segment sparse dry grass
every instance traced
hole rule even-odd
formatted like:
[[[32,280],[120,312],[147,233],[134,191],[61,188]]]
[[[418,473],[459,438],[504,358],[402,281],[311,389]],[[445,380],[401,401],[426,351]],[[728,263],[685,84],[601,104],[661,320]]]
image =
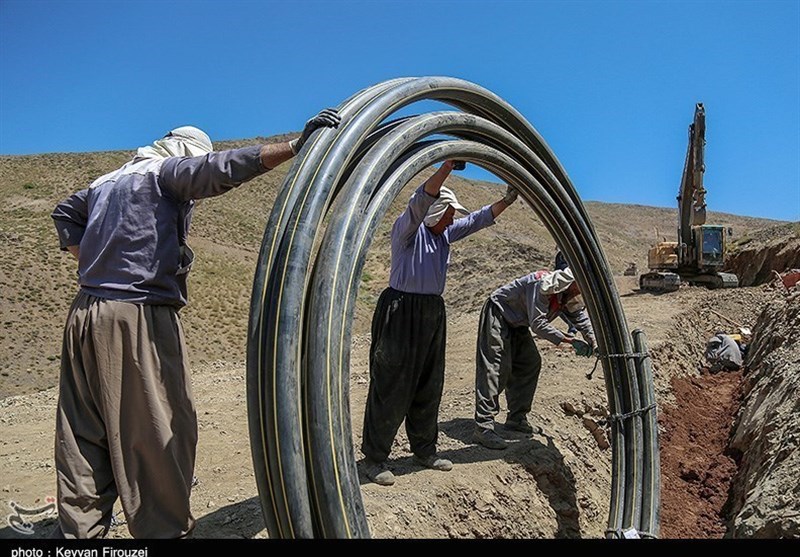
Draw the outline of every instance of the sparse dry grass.
[[[60,251],[50,214],[57,202],[128,161],[132,151],[0,157],[0,243],[0,397],[37,391],[57,384],[63,322],[76,290],[76,261]],[[182,311],[191,363],[220,360],[239,361],[244,359],[249,304],[256,259],[275,194],[288,168],[288,163],[226,195],[203,201],[196,211],[189,240],[198,257],[189,279],[189,305]],[[494,288],[520,275],[551,264],[555,245],[546,230],[525,203],[516,203],[498,220],[498,224],[455,245],[445,298],[450,312],[475,311]],[[655,238],[654,228],[671,239],[676,227],[676,210],[590,202],[587,207],[612,268],[620,274],[631,260],[644,269],[647,249]],[[389,229],[421,178],[401,193],[374,239],[368,256],[357,303],[355,333],[367,333],[374,304],[389,279]],[[504,187],[485,183],[474,184],[455,176],[448,181],[465,205],[474,210],[501,197]],[[737,236],[777,223],[772,221],[711,213],[708,221],[734,227]],[[220,149],[256,143],[256,140],[219,143]]]

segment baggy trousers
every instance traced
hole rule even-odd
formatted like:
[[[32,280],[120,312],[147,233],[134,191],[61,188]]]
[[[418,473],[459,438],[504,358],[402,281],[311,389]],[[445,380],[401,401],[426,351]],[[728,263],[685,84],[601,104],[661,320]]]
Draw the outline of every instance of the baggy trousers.
[[[510,327],[501,314],[496,304],[489,299],[483,306],[479,322],[476,357],[476,402],[475,421],[478,426],[487,429],[494,429],[494,419],[499,411],[499,395],[505,391],[508,408],[508,421],[520,421],[530,412],[541,368],[541,358],[528,327]]]
[[[438,412],[443,390],[446,340],[446,317],[442,296],[405,293],[387,287],[379,298],[372,322],[372,342],[370,352],[370,382],[364,422],[362,452],[371,460],[381,462],[388,458],[394,438],[404,419],[411,450],[416,456],[425,457],[435,454],[438,434]]]
[[[197,420],[190,384],[190,375],[184,359],[185,347],[182,328],[176,309],[170,306],[144,305],[96,298],[80,292],[68,313],[63,342],[55,443],[59,522],[61,533],[67,537],[87,538],[104,536],[109,528],[114,502],[119,496],[131,535],[138,538],[165,538],[185,536],[195,526],[189,503],[197,440]]]

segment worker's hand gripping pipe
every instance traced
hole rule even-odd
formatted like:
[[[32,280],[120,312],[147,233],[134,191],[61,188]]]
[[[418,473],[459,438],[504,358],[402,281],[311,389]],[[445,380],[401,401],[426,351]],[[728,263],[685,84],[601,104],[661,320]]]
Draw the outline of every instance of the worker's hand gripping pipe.
[[[563,168],[539,134],[518,112],[494,94],[470,82],[447,77],[401,78],[366,88],[338,106],[342,121],[338,128],[316,131],[301,149],[278,194],[263,239],[254,282],[248,337],[248,412],[255,476],[270,537],[369,537],[369,531],[361,497],[349,413],[350,335],[361,272],[375,231],[396,196],[421,170],[447,159],[464,160],[482,167],[517,189],[551,233],[573,269],[597,334],[612,417],[612,480],[607,536],[620,538],[625,531],[655,536],[658,530],[658,449],[652,383],[649,361],[633,356],[645,351],[643,334],[639,346],[630,336],[609,266],[585,209]],[[421,100],[439,100],[458,109],[389,120],[399,109]],[[347,202],[334,203],[338,196]]]

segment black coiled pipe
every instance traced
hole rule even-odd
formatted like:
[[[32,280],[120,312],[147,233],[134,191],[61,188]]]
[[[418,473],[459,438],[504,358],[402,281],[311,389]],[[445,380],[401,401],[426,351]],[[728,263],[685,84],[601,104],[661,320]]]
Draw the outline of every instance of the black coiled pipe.
[[[488,170],[517,189],[551,233],[573,269],[595,328],[603,366],[611,415],[625,417],[612,421],[612,481],[607,536],[618,537],[625,531],[657,532],[658,451],[655,412],[644,411],[652,394],[652,378],[632,356],[635,350],[609,267],[587,213],[565,171],[539,134],[517,111],[494,94],[470,82],[448,77],[401,78],[366,88],[338,106],[343,120],[339,128],[317,131],[299,153],[278,194],[264,234],[254,282],[248,336],[248,413],[254,468],[267,528],[271,537],[369,537],[360,491],[349,414],[349,375],[350,335],[359,280],[372,237],[394,198],[413,177],[431,165],[452,158],[469,161]],[[401,108],[421,100],[439,100],[459,110],[435,112],[386,121]],[[334,203],[338,195],[347,202]]]

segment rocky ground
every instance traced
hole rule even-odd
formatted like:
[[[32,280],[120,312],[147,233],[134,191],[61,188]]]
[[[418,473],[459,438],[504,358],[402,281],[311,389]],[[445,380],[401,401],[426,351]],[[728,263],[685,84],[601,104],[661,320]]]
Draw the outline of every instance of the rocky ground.
[[[661,432],[663,537],[696,537],[797,535],[797,442],[800,423],[797,401],[798,353],[796,315],[780,290],[764,286],[718,291],[687,287],[663,296],[638,292],[636,278],[620,276],[631,261],[642,270],[654,230],[675,230],[676,210],[589,202],[586,206],[615,274],[629,325],[646,331],[653,359]],[[504,452],[492,452],[470,443],[474,397],[474,357],[478,312],[486,296],[498,285],[551,263],[555,245],[529,207],[517,202],[489,229],[460,242],[454,249],[445,297],[448,309],[448,353],[445,391],[440,412],[440,451],[456,464],[450,473],[423,470],[412,463],[404,433],[399,434],[392,455],[397,484],[387,489],[363,481],[362,491],[372,533],[376,537],[520,538],[525,537],[603,537],[610,489],[610,454],[602,431],[593,426],[605,414],[606,394],[602,380],[584,378],[592,363],[539,341],[544,363],[532,417],[545,431],[531,438],[511,433],[512,446]],[[129,152],[0,157],[0,239],[6,247],[0,254],[0,508],[8,512],[0,537],[22,537],[26,524],[34,538],[46,535],[54,523],[47,510],[56,487],[52,453],[61,331],[75,288],[75,263],[59,251],[49,214],[56,202],[129,159]],[[268,212],[288,164],[226,195],[202,203],[195,216],[190,241],[198,256],[190,280],[190,304],[181,313],[187,336],[200,431],[195,486],[191,500],[199,537],[266,537],[251,465],[245,402],[245,339],[253,272]],[[747,282],[760,283],[775,265],[797,261],[797,223],[766,231],[775,221],[712,213],[708,221],[735,228],[736,236],[734,268]],[[388,278],[388,221],[377,232],[362,278],[354,325],[351,396],[354,443],[358,445],[368,382],[367,357],[371,311]],[[734,333],[741,324],[752,328],[768,303],[785,303],[758,321],[765,332],[752,343],[757,356],[744,376],[700,374],[704,342],[718,330]],[[475,184],[455,176],[447,182],[472,209],[496,200],[503,191],[497,184]],[[415,183],[401,193],[390,213],[399,214]],[[128,529],[119,523],[109,535],[126,538]],[[231,148],[253,141],[222,144]]]
[[[745,379],[742,387],[744,398],[741,411],[737,417],[730,446],[741,457],[740,467],[735,479],[730,503],[731,533],[737,537],[773,538],[778,537],[800,538],[800,482],[797,477],[800,465],[800,430],[797,423],[800,410],[800,292],[783,300],[777,300],[765,307],[757,322],[756,333],[748,355]]]
[[[773,270],[800,269],[800,223],[789,223],[782,225],[765,228],[733,242],[726,266],[739,277],[740,285],[750,286],[768,283],[772,281],[774,277]]]
[[[610,452],[591,435],[582,418],[604,413],[605,390],[601,379],[586,380],[587,362],[540,340],[544,366],[532,418],[544,427],[544,435],[507,434],[513,446],[500,453],[472,445],[474,331],[477,325],[478,312],[462,313],[448,323],[448,363],[446,385],[440,416],[440,451],[456,464],[449,474],[421,469],[412,462],[404,433],[399,434],[391,457],[398,482],[392,487],[379,487],[362,478],[362,491],[373,537],[418,537],[499,538],[602,537],[605,526],[610,484]],[[756,288],[710,292],[690,287],[668,295],[643,294],[634,288],[635,279],[619,277],[619,285],[629,325],[647,330],[654,361],[662,429],[663,537],[721,537],[726,530],[723,511],[737,461],[728,457],[727,441],[741,391],[737,374],[704,376],[697,371],[705,341],[717,329],[731,330],[723,320],[705,310],[711,306],[727,317],[753,326],[760,306],[779,296],[776,290]],[[196,537],[266,537],[251,466],[246,417],[244,361],[207,364],[195,368],[193,382],[200,423],[197,471],[199,483],[193,491],[192,508],[198,520]],[[0,421],[4,432],[0,446],[1,506],[14,502],[29,508],[43,505],[54,492],[52,453],[56,391],[52,389],[3,399]],[[354,338],[351,389],[354,442],[358,444],[368,380],[367,360],[368,338],[362,335]],[[34,536],[44,535],[54,521],[43,515],[34,520]],[[128,537],[122,524],[111,531],[113,537]],[[1,537],[20,535],[8,527],[0,529]]]

